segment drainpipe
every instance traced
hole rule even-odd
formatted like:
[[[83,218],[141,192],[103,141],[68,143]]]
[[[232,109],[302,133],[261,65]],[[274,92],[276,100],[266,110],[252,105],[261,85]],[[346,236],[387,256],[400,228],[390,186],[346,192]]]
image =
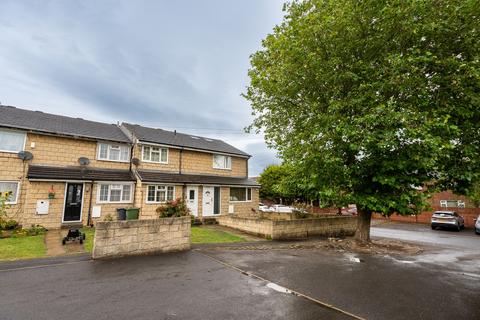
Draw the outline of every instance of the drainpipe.
[[[91,214],[92,210],[92,206],[93,188],[93,179],[90,183],[90,193],[89,206],[87,222],[87,226],[93,226]]]

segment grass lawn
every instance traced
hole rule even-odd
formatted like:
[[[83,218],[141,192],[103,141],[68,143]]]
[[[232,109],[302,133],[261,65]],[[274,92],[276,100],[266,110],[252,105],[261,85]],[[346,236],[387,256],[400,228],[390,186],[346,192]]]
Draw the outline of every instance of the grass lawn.
[[[92,228],[86,227],[81,229],[81,231],[85,233],[86,237],[86,238],[83,245],[84,245],[85,252],[86,251],[90,253],[92,252],[93,248],[93,243],[95,231],[95,228]]]
[[[15,237],[9,238],[0,239],[0,260],[12,260],[43,257],[46,252],[46,247],[44,241],[45,235],[37,235],[35,236],[30,236],[14,238]]]
[[[222,231],[205,228],[196,226],[192,226],[191,231],[191,243],[219,243],[238,242],[242,242],[246,240],[241,237]]]

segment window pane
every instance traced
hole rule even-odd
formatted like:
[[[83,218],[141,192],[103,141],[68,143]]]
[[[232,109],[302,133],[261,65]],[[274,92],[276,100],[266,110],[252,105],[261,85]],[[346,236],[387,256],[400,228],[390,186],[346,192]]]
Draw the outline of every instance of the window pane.
[[[158,162],[160,162],[160,151],[158,147],[152,147],[151,156],[151,161]]]
[[[0,150],[7,151],[17,152],[23,150],[25,138],[25,134],[23,133],[16,132],[10,131],[0,131]]]
[[[457,207],[458,205],[458,201],[456,200],[447,200],[447,207]]]
[[[162,148],[161,151],[161,162],[167,162],[168,158],[167,160],[167,156],[168,150],[166,148]]]
[[[120,148],[117,146],[110,146],[109,155],[109,159],[112,160],[120,160]]]
[[[112,189],[111,187],[110,194],[110,201],[113,202],[119,202],[121,199],[121,195],[122,189]]]
[[[143,160],[148,161],[150,161],[150,147],[144,146],[143,147]]]
[[[167,191],[167,200],[170,201],[174,199],[174,187],[172,186],[168,186]]]
[[[230,188],[230,201],[246,201],[246,189],[244,188]]]
[[[100,185],[100,201],[108,201],[108,185]]]
[[[130,150],[129,146],[121,146],[121,153],[120,160],[124,161],[128,161],[129,159]]]
[[[252,197],[252,192],[251,188],[247,188],[247,200],[250,201],[251,201]]]
[[[166,198],[166,193],[164,189],[158,189],[156,193],[156,201],[159,202],[164,202]]]
[[[122,201],[130,201],[131,193],[131,185],[123,185]]]
[[[8,192],[12,192],[8,199],[8,202],[14,202],[17,200],[17,196],[18,182],[0,182],[0,193]]]
[[[214,155],[214,167],[217,168],[224,168],[225,162],[224,156],[220,155]]]
[[[223,157],[225,158],[225,168],[231,168],[231,158],[232,157],[228,156]]]
[[[107,156],[108,150],[108,145],[106,144],[100,144],[99,147],[99,159],[107,159],[108,155]]]
[[[148,201],[154,202],[155,200],[155,186],[148,186]]]

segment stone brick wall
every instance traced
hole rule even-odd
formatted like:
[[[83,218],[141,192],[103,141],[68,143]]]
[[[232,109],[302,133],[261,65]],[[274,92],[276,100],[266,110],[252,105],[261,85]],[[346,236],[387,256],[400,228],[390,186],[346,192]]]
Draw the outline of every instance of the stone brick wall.
[[[211,153],[199,152],[184,150],[182,157],[182,173],[198,173],[210,175],[216,175],[238,177],[247,177],[247,158],[236,157],[232,156],[232,166],[231,170],[217,169],[213,169],[213,154]]]
[[[156,170],[179,173],[179,161],[180,149],[168,148],[168,164],[160,163],[155,163],[142,161],[142,146],[139,144],[137,144],[134,149],[133,157],[137,157],[140,161],[140,165],[136,169]]]
[[[252,218],[232,216],[222,216],[218,218],[219,224],[253,234],[276,240],[280,240],[306,238],[310,236],[331,236],[354,235],[357,224],[357,217],[347,216],[327,216],[309,219],[283,220],[275,220]]]
[[[229,206],[232,205],[233,207],[233,214],[241,216],[248,216],[254,213],[252,209],[258,213],[259,195],[259,188],[252,188],[252,200],[247,202],[230,202],[230,187],[221,187],[221,214],[229,214]]]
[[[161,203],[155,203],[151,204],[146,202],[147,195],[148,191],[148,187],[149,183],[142,183],[138,182],[137,185],[135,206],[140,208],[140,212],[139,219],[154,219],[158,218],[158,214],[156,211],[157,208],[163,204]],[[174,199],[183,198],[183,185],[175,185],[175,191]]]
[[[92,167],[118,169],[129,169],[129,162],[120,162],[96,160],[97,156],[97,142],[93,141],[54,136],[33,134],[29,133],[28,132],[25,150],[33,153],[34,157],[31,163],[41,165],[66,166],[73,166],[78,165],[78,157],[86,157],[90,159],[90,166]],[[35,142],[35,148],[31,148],[31,143]]]
[[[22,201],[24,201],[24,197],[26,186],[24,177],[28,167],[27,163],[18,158],[17,154],[15,153],[0,152],[0,181],[6,181],[19,182],[20,184],[19,195],[17,200],[17,204],[12,204],[8,206],[7,210],[7,214],[12,217],[17,215],[22,206]]]
[[[190,217],[182,217],[180,218],[173,218],[155,219],[103,222],[97,223],[92,256],[96,259],[133,255],[137,255],[187,250],[190,249],[190,236],[191,232],[190,223]]]

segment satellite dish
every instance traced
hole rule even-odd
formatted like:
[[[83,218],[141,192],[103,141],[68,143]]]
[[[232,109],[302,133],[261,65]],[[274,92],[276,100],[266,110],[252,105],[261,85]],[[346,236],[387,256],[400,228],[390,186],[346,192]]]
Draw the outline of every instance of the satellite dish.
[[[86,157],[82,157],[78,158],[78,163],[83,166],[87,166],[90,162],[90,160]]]
[[[140,160],[137,158],[132,158],[131,162],[136,166],[138,166],[140,164]]]
[[[24,161],[33,159],[33,154],[31,152],[27,151],[20,151],[17,155],[20,159],[24,160]]]

